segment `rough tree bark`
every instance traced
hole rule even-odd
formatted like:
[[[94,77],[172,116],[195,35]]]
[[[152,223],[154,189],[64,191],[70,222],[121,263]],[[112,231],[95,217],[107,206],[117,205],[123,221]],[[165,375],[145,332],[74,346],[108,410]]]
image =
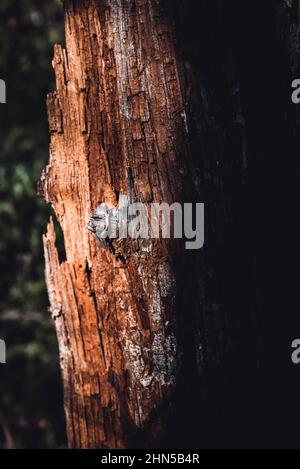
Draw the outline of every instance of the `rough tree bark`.
[[[56,91],[47,98],[51,137],[50,160],[41,178],[40,193],[53,207],[64,236],[66,260],[60,263],[55,243],[54,223],[50,221],[44,240],[47,282],[52,314],[56,326],[65,396],[65,406],[69,446],[79,448],[119,448],[135,446],[193,445],[204,446],[222,437],[225,445],[228,420],[235,418],[235,438],[245,436],[239,426],[242,420],[250,421],[257,395],[252,382],[257,361],[257,321],[264,299],[258,294],[262,281],[257,273],[261,249],[253,225],[252,203],[263,193],[263,180],[269,161],[257,163],[267,149],[268,136],[282,124],[280,110],[274,110],[270,101],[259,107],[262,96],[258,76],[274,89],[280,82],[276,63],[268,48],[277,34],[275,17],[283,16],[288,21],[294,4],[275,2],[257,16],[251,1],[244,10],[236,1],[106,0],[65,0],[66,49],[56,45],[53,63],[56,79]],[[101,201],[117,205],[120,195],[127,195],[132,202],[206,202],[206,246],[199,252],[187,252],[179,242],[155,239],[150,250],[132,246],[125,252],[100,248],[86,227],[90,213]],[[263,136],[260,126],[265,118],[273,121]],[[251,26],[246,27],[246,21],[257,21],[255,41]],[[263,206],[255,218],[262,222]],[[233,405],[237,408],[235,417],[229,413]],[[273,82],[269,84],[269,68]]]
[[[64,234],[67,261],[60,265],[55,247],[54,227],[51,221],[45,239],[46,275],[52,312],[56,322],[66,398],[67,430],[70,447],[124,447],[131,432],[127,427],[142,429],[153,419],[152,433],[158,437],[165,427],[163,405],[168,400],[176,379],[176,364],[175,306],[176,286],[169,246],[159,241],[153,246],[151,255],[141,252],[132,253],[124,262],[113,253],[99,248],[86,228],[90,212],[101,202],[117,204],[120,193],[128,195],[131,201],[178,201],[182,183],[176,157],[186,139],[184,98],[181,91],[175,55],[173,26],[165,2],[124,2],[66,1],[66,51],[57,45],[53,63],[56,75],[57,91],[48,97],[48,104],[51,138],[51,158],[44,177],[43,193],[47,201],[52,203]]]

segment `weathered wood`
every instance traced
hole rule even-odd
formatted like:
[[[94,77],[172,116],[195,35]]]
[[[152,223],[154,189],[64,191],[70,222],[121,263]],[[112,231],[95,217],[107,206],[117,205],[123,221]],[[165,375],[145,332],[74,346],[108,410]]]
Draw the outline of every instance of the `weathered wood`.
[[[131,201],[152,202],[180,200],[181,180],[175,153],[182,151],[186,130],[183,101],[174,47],[174,31],[172,19],[164,2],[66,1],[65,5],[66,19],[66,51],[56,45],[53,63],[57,88],[47,99],[51,137],[50,161],[41,179],[40,190],[53,207],[64,234],[67,261],[60,266],[57,255],[52,221],[45,237],[46,276],[52,312],[57,328],[64,382],[68,438],[71,447],[124,447],[128,438],[150,424],[152,440],[165,431],[168,401],[176,380],[177,357],[175,304],[176,286],[168,242],[154,241],[151,256],[139,251],[123,262],[110,252],[99,248],[86,228],[90,212],[101,202],[117,204],[119,194],[126,194]]]
[[[57,88],[47,99],[51,137],[50,161],[41,178],[40,193],[53,206],[64,235],[66,262],[59,263],[52,220],[44,237],[47,282],[51,307],[57,330],[64,387],[69,446],[79,448],[120,448],[141,445],[176,445],[192,447],[231,442],[230,435],[243,442],[256,425],[257,405],[265,406],[252,389],[253,379],[258,377],[258,320],[262,323],[260,334],[268,321],[264,277],[269,274],[265,257],[270,241],[257,236],[256,226],[261,222],[263,235],[267,234],[265,186],[270,166],[274,167],[275,159],[288,140],[281,76],[285,56],[290,56],[293,70],[297,68],[295,39],[299,26],[289,29],[292,15],[300,16],[295,2],[265,2],[257,14],[255,2],[156,0],[65,0],[66,50],[56,45],[53,63]],[[91,213],[102,201],[116,206],[120,195],[126,195],[133,202],[206,202],[205,248],[198,252],[184,252],[181,244],[165,240],[154,240],[150,254],[136,247],[127,254],[100,248],[86,227]],[[271,49],[283,30],[289,51],[280,50],[279,63]],[[278,89],[279,108],[265,90],[270,86],[273,94]],[[276,31],[276,17],[281,27]]]

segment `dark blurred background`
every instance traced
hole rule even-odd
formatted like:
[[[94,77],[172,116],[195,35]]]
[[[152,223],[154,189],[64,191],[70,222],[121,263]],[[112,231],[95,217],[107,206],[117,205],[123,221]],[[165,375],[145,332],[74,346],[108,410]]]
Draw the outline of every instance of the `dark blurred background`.
[[[50,211],[44,202],[36,197],[36,186],[42,167],[47,163],[49,138],[45,101],[47,93],[54,88],[54,77],[51,65],[54,42],[63,43],[63,16],[62,5],[59,0],[0,0],[0,78],[5,80],[7,88],[7,104],[0,104],[0,338],[7,342],[7,364],[0,366],[0,448],[52,448],[65,446],[65,429],[56,337],[48,312],[48,303],[44,280],[44,270],[42,246],[42,233],[46,226]]]

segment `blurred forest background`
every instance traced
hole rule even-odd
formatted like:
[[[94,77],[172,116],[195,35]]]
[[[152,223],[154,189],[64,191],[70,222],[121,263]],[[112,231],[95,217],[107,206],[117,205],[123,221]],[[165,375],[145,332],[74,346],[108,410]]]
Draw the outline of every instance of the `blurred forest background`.
[[[42,242],[42,234],[48,220],[50,209],[44,202],[36,197],[36,185],[42,168],[48,160],[49,136],[45,101],[47,93],[54,88],[54,77],[51,65],[54,42],[64,43],[62,3],[58,0],[0,0],[0,78],[7,82],[7,104],[0,105],[0,338],[7,342],[7,364],[0,366],[0,448],[55,448],[65,446],[65,434],[61,388],[56,337],[48,312],[48,301],[45,287]]]

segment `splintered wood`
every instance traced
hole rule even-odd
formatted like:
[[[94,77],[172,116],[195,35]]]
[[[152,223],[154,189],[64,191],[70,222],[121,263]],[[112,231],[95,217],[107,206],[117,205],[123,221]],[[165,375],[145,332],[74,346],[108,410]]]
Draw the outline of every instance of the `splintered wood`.
[[[53,207],[63,232],[67,260],[60,265],[55,244],[54,224],[50,221],[44,240],[47,283],[52,313],[56,325],[64,387],[68,438],[70,447],[83,448],[124,448],[142,431],[153,441],[164,433],[172,405],[172,392],[176,383],[177,363],[176,316],[176,287],[172,248],[167,240],[154,240],[151,255],[134,252],[124,262],[111,252],[100,248],[86,227],[90,213],[101,202],[116,204],[123,193],[133,202],[173,202],[181,198],[184,163],[179,169],[176,154],[186,154],[187,123],[174,48],[174,27],[167,3],[150,0],[125,1],[113,0],[67,2],[65,6],[66,50],[56,45],[53,62],[56,79],[56,91],[48,96],[47,101],[51,139],[49,164],[42,174],[39,191]]]

